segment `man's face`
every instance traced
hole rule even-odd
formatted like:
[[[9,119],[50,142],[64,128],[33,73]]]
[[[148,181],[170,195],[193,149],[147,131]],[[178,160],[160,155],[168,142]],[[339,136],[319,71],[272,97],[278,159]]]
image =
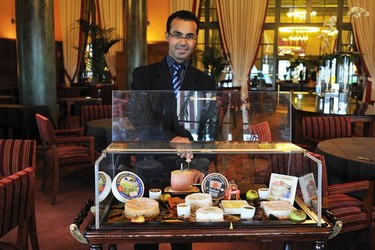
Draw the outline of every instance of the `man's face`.
[[[185,21],[181,19],[176,18],[171,21],[171,28],[169,32],[170,33],[166,32],[166,40],[169,44],[169,54],[178,64],[188,59],[193,52],[195,48],[196,43],[196,39],[188,39],[184,37],[196,37],[197,31],[197,24],[193,21]],[[174,37],[172,36],[177,34],[183,37],[180,38]]]

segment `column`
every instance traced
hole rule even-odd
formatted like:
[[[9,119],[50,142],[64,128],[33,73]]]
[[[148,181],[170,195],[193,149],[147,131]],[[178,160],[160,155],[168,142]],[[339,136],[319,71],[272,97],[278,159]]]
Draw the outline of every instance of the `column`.
[[[126,32],[126,44],[125,48],[126,62],[126,67],[125,71],[127,76],[127,86],[123,86],[127,89],[130,89],[130,85],[132,80],[132,72],[134,68],[142,65],[146,65],[147,61],[147,19],[146,0],[125,0]]]
[[[54,0],[16,0],[16,23],[17,45],[19,89],[20,104],[45,105],[49,106],[52,117],[57,118],[56,78],[55,34],[54,29]]]

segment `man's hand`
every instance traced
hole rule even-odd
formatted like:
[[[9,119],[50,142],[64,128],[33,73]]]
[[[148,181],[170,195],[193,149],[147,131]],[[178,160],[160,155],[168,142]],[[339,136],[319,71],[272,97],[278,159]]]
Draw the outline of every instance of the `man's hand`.
[[[193,183],[202,183],[203,180],[205,176],[203,173],[196,169],[189,169],[193,174]]]
[[[187,143],[191,143],[189,139],[186,137],[177,136],[173,138],[172,139],[170,142],[178,142]]]
[[[190,148],[188,144],[192,143],[191,142],[187,137],[176,136],[169,142],[174,142],[172,143],[173,147],[174,147],[180,151],[182,150],[180,149],[188,149]],[[178,155],[182,158],[184,158],[189,159],[189,160],[193,158],[193,154],[191,153],[185,152],[184,152],[176,154]],[[175,143],[177,144],[174,144]]]

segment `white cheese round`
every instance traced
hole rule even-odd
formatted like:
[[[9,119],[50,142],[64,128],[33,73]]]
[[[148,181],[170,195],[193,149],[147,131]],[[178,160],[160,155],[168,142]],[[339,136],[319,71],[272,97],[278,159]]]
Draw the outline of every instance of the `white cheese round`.
[[[196,212],[196,221],[199,222],[217,222],[224,221],[224,217],[222,209],[221,209],[217,207],[206,207],[204,208],[199,208]]]
[[[194,194],[187,195],[185,198],[185,202],[191,205],[191,209],[195,210],[199,208],[205,207],[209,207],[213,205],[212,198],[210,194],[196,193],[192,193]]]

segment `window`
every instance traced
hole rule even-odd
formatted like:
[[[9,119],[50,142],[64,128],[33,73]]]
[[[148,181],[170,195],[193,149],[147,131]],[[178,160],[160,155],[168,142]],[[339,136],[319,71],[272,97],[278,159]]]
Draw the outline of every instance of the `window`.
[[[270,89],[276,89],[276,81],[292,80],[296,72],[286,71],[291,61],[302,58],[306,61],[313,61],[325,53],[322,49],[322,39],[317,37],[323,28],[323,23],[333,16],[337,16],[337,24],[338,30],[331,39],[330,49],[331,53],[335,51],[355,51],[352,29],[349,18],[346,14],[348,10],[348,0],[269,0],[263,35],[261,41],[258,54],[250,74],[250,79],[260,75],[266,79],[266,85],[261,86]],[[222,45],[220,35],[216,9],[216,1],[212,0],[202,0],[199,14],[200,26],[197,47],[197,67],[208,72],[203,66],[201,62],[202,58],[202,53],[198,53],[210,47],[214,47],[222,50]],[[298,73],[298,80],[307,80],[315,70],[315,65],[307,63],[299,72],[303,71],[303,75]],[[319,28],[309,32],[296,29],[288,34],[284,34],[278,29],[281,27],[298,27],[305,29]],[[231,78],[230,69],[227,66],[222,78]],[[332,78],[335,79],[334,72]],[[352,73],[355,71],[355,66]]]

